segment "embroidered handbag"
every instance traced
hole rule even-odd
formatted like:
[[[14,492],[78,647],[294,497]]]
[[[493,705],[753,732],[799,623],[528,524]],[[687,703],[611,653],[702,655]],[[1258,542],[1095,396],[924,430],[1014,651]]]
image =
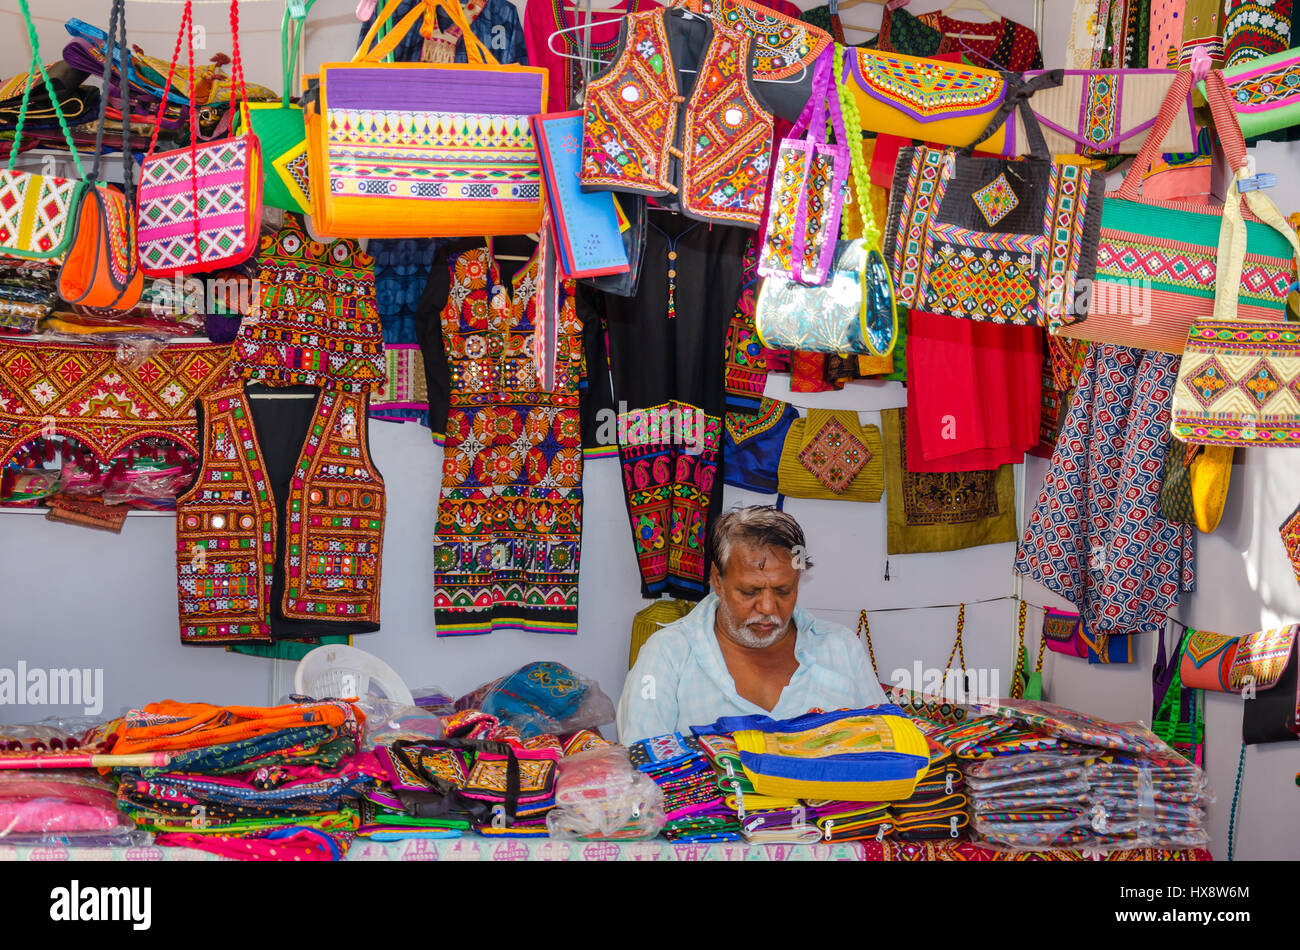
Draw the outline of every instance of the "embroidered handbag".
[[[1152,731],[1183,756],[1199,766],[1203,764],[1204,732],[1202,692],[1184,687],[1180,673],[1181,659],[1189,633],[1184,629],[1170,661],[1167,655],[1163,630],[1157,634],[1158,651],[1153,670],[1153,708]]]
[[[786,15],[752,0],[672,0],[671,6],[681,6],[693,12],[707,16],[727,28],[745,33],[754,41],[752,59],[754,76],[766,80],[780,80],[795,76],[803,78],[805,68],[811,69],[812,65],[831,44],[831,36],[823,30],[805,21]]]
[[[1035,669],[1030,673],[1028,666],[1028,655],[1025,643],[1025,625],[1027,604],[1020,600],[1018,612],[1018,624],[1015,666],[1012,676],[1012,684],[1008,694],[1014,698],[1037,700],[1043,699],[1043,677],[1042,672],[1046,640],[1040,637]]]
[[[1296,577],[1298,585],[1300,582],[1300,507],[1297,507],[1279,527],[1280,536]]]
[[[1236,114],[1243,136],[1252,138],[1300,123],[1300,48],[1293,48],[1262,58],[1247,60],[1224,70],[1231,108]],[[1208,99],[1206,83],[1197,86],[1202,95]]]
[[[1042,642],[1055,653],[1087,659],[1088,651],[1079,634],[1081,617],[1078,613],[1052,608],[1045,608],[1042,629]]]
[[[425,0],[411,9],[380,42],[374,43],[379,26],[389,18],[402,0],[389,0],[350,63],[324,63],[316,88],[304,96],[313,220],[320,234],[344,237],[413,237],[526,234],[539,230],[542,217],[541,171],[529,116],[545,112],[548,73],[542,68],[498,64],[475,34],[455,0]],[[468,63],[378,63],[421,18],[436,29],[438,10],[444,10],[463,35]]]
[[[293,4],[286,7],[281,26],[282,101],[249,103],[248,119],[261,147],[263,156],[262,197],[263,205],[308,214],[312,211],[309,194],[307,149],[302,107],[291,102],[291,88],[296,68],[298,50],[306,16],[317,0],[305,0],[301,16],[293,16]]]
[[[757,273],[762,277],[787,279],[811,285],[824,284],[836,250],[834,238],[838,234],[850,159],[840,105],[832,77],[833,49],[829,49],[817,60],[810,97],[789,135],[781,140],[777,153]],[[836,143],[827,144],[827,110],[835,131]]]
[[[1184,351],[1192,323],[1212,317],[1215,306],[1216,273],[1226,263],[1220,256],[1220,235],[1225,208],[1186,201],[1153,201],[1140,194],[1142,176],[1149,170],[1165,128],[1179,110],[1191,82],[1191,73],[1180,72],[1167,98],[1158,123],[1117,191],[1107,196],[1103,206],[1095,277],[1082,321],[1053,330],[1068,337],[1179,354]],[[1296,278],[1295,232],[1260,222],[1255,209],[1271,203],[1258,191],[1243,196],[1249,202],[1244,227],[1240,280],[1230,288],[1238,293],[1237,315],[1248,320],[1282,320],[1289,285]],[[1245,144],[1227,101],[1222,72],[1212,71],[1207,80],[1214,123],[1231,170],[1245,166]]]
[[[1059,69],[1024,84],[1008,73],[1008,94],[985,131],[989,135],[1015,109],[1027,128],[1031,157],[1024,159],[978,158],[968,148],[943,150],[922,146],[901,149],[895,171],[884,245],[900,304],[933,313],[1017,325],[1056,325],[1073,318],[1076,294],[1093,276],[1104,186],[1103,176],[1083,164],[1053,161],[1029,104],[1029,96],[1060,81]]]
[[[796,281],[773,277],[762,281],[755,305],[755,327],[761,344],[768,349],[786,349],[808,353],[830,353],[890,356],[899,334],[893,282],[880,249],[880,230],[868,201],[869,181],[862,149],[850,148],[850,165],[857,187],[853,188],[864,236],[847,240],[848,216],[840,215],[841,239],[836,245],[830,276],[822,286],[808,287]],[[856,107],[843,75],[844,51],[837,45],[832,63],[847,143],[862,140]]]
[[[154,155],[160,125],[156,127],[142,166],[138,198],[138,244],[141,268],[148,277],[167,277],[238,264],[253,254],[258,246],[261,212],[261,160],[258,139],[253,132],[200,144],[193,78],[193,0],[186,0],[181,26],[165,87],[170,89],[184,36],[188,40],[190,63],[189,104],[190,146]],[[244,127],[248,128],[247,100],[238,37],[238,0],[231,0],[232,76],[240,98]]]
[[[1292,657],[1299,624],[1236,637],[1200,630],[1189,630],[1187,642],[1180,661],[1180,676],[1185,687],[1223,692],[1241,692],[1249,687],[1259,691],[1271,689],[1285,673]]]
[[[133,160],[123,160],[124,191],[99,183],[100,166],[109,97],[106,91],[101,99],[95,146],[95,159],[76,223],[73,244],[60,274],[59,293],[68,303],[128,312],[138,304],[143,291],[143,275],[140,271],[136,245],[134,209]],[[107,46],[109,60],[114,59],[114,46],[129,65],[131,52],[126,43],[125,0],[114,0],[110,16]],[[123,155],[131,155],[130,124],[123,121]],[[129,114],[126,87],[122,84],[120,103],[121,114]]]
[[[80,160],[64,117],[58,96],[37,48],[33,48],[32,69],[28,75],[6,169],[0,172],[0,255],[28,260],[44,260],[56,265],[62,264],[71,245],[86,186],[83,181],[49,175],[39,175],[15,170],[32,88],[37,74],[42,78],[78,174],[84,176]],[[29,35],[35,37],[27,0],[19,0],[20,8],[27,22]]]
[[[1166,69],[1064,70],[1061,85],[1037,90],[1029,103],[1052,155],[1075,154],[1090,156],[1137,154],[1155,124],[1177,73]],[[1156,142],[1162,153],[1185,153],[1196,149],[1197,128],[1189,92],[1161,141]],[[1030,149],[1024,120],[1016,114],[1013,134],[1008,136],[1008,146],[1004,154],[1019,155]],[[1023,73],[1026,82],[1044,73],[1041,69]]]
[[[777,491],[791,497],[868,502],[879,502],[884,490],[883,445],[878,427],[859,424],[856,410],[809,409],[807,419],[796,419],[790,425],[780,456]]]
[[[893,801],[908,798],[929,767],[929,745],[924,735],[896,706],[885,705],[863,709],[808,714],[779,722],[764,716],[736,717],[719,720],[731,728],[746,775],[759,795],[859,802]]]
[[[1300,740],[1300,640],[1299,636],[1292,641],[1290,660],[1274,685],[1269,689],[1246,694],[1243,711],[1242,736],[1245,744],[1269,743]]]
[[[862,129],[951,146],[967,146],[983,140],[987,151],[998,154],[1005,152],[1007,132],[1000,119],[992,123],[1007,95],[1007,79],[995,70],[867,49],[851,49],[848,81],[860,113]]]

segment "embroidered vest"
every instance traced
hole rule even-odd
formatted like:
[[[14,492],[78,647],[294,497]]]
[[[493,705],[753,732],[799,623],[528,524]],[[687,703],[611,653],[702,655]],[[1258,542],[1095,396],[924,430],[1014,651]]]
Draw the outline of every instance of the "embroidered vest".
[[[623,48],[613,65],[587,87],[580,181],[587,188],[641,193],[658,197],[673,195],[685,215],[702,221],[758,228],[764,207],[775,120],[756,101],[747,78],[752,42],[748,36],[703,19],[686,20],[678,10],[661,10],[627,16]],[[695,27],[709,30],[709,44],[699,64],[689,102],[680,93],[670,42]],[[679,64],[688,69],[697,63]]]
[[[194,486],[177,501],[177,554],[181,640],[187,643],[228,643],[280,639],[272,635],[272,589],[282,580],[284,590],[275,619],[318,622],[322,628],[347,624],[329,632],[364,632],[378,628],[380,567],[385,506],[384,482],[370,461],[366,444],[366,410],[364,396],[323,390],[318,398],[285,500],[286,524],[279,524],[280,513],[242,384],[204,395],[202,466]],[[283,565],[277,565],[277,531],[285,530]]]

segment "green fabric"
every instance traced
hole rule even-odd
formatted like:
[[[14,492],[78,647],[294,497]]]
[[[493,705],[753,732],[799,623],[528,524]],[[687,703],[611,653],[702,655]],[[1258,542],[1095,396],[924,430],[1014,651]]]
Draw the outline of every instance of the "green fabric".
[[[262,149],[263,205],[306,214],[312,213],[285,183],[282,172],[276,163],[287,154],[305,148],[305,125],[302,109],[298,106],[286,106],[281,103],[266,104],[250,104],[250,121]]]
[[[267,644],[258,643],[246,644],[234,644],[227,647],[229,652],[272,659],[299,661],[318,646],[327,645],[350,645],[352,639],[346,635],[327,635],[314,638],[312,642],[303,642],[296,640],[282,640]]]

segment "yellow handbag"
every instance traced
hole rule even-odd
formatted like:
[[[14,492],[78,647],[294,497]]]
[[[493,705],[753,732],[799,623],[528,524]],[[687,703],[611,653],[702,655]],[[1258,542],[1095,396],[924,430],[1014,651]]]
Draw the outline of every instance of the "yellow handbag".
[[[629,657],[629,670],[633,667],[641,648],[650,637],[660,629],[687,615],[696,606],[692,602],[675,599],[662,599],[652,603],[635,614],[633,619]]]
[[[884,489],[883,445],[879,429],[871,425],[860,425],[856,411],[811,409],[806,418],[792,422],[784,443],[778,467],[778,493],[792,497],[865,502],[880,502]]]
[[[999,72],[963,64],[866,49],[849,49],[847,55],[849,69],[845,81],[851,87],[858,110],[862,129],[945,145],[961,147],[973,144],[982,135],[1007,96],[1007,82]],[[1005,154],[1007,131],[1005,122],[996,132],[981,142],[979,151],[994,154]]]
[[[1189,467],[1192,502],[1197,528],[1204,533],[1212,533],[1217,529],[1227,498],[1235,449],[1230,446],[1188,446],[1189,450],[1198,449]]]
[[[543,212],[541,172],[530,116],[545,112],[548,73],[542,68],[499,64],[472,30],[457,0],[421,0],[376,44],[376,31],[390,18],[402,0],[389,0],[350,62],[322,64],[318,79],[303,97],[312,215],[318,233],[333,237],[442,237],[510,235],[539,231]],[[460,29],[469,61],[465,63],[379,63],[422,18],[436,30],[439,9]]]

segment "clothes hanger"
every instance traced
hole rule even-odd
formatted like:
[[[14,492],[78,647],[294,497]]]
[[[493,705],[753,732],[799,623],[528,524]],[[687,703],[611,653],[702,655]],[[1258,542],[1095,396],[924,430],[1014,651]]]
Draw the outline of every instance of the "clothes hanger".
[[[985,15],[991,23],[1001,23],[1004,18],[993,10],[984,0],[956,0],[941,10],[941,15],[952,18],[953,14],[963,11],[977,12]],[[987,35],[968,33],[944,33],[946,35],[959,40],[967,39],[976,40],[989,40]]]
[[[896,0],[838,0],[830,0],[829,6],[831,15],[839,17],[841,28],[845,30],[851,30],[872,35],[879,35],[879,26],[859,25],[845,22],[843,17],[844,11],[860,6],[877,6],[888,9],[892,9],[899,5]]]
[[[501,254],[497,253],[492,247],[492,238],[486,238],[491,255],[495,260],[502,261],[527,262],[532,260],[533,256],[528,256]],[[521,236],[540,244],[540,233],[534,232]]]

